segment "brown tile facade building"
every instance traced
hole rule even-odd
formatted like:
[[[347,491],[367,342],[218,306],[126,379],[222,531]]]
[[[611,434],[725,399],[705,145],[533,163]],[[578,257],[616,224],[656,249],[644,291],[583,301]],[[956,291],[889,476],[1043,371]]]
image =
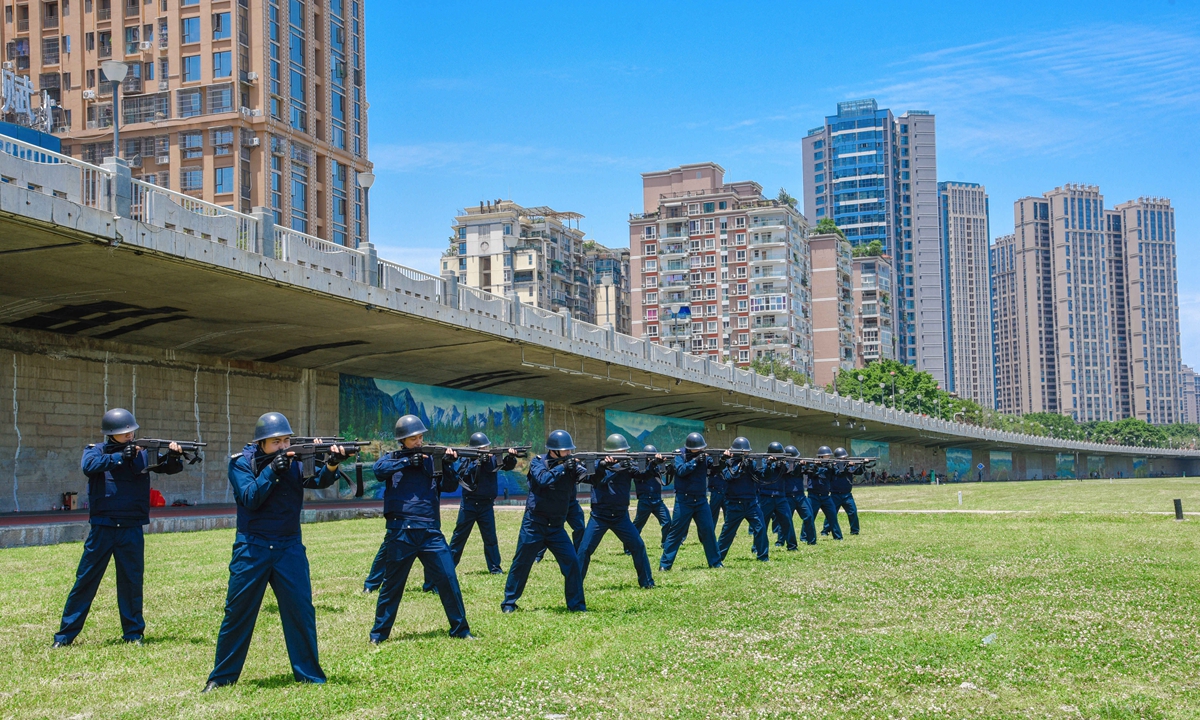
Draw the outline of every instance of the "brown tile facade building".
[[[1026,197],[1015,203],[1015,234],[997,239],[991,250],[993,307],[995,313],[996,409],[1008,413],[1050,412],[1070,415],[1080,422],[1136,417],[1157,424],[1180,422],[1184,416],[1175,256],[1174,212],[1167,199],[1142,198],[1107,209],[1097,186],[1066,185],[1037,197]]]
[[[246,213],[259,206],[271,209],[280,225],[353,247],[363,239],[363,204],[356,174],[368,171],[363,0],[57,0],[50,2],[6,0],[0,38],[5,48],[5,67],[30,76],[37,92],[46,91],[56,104],[54,132],[62,138],[65,153],[96,164],[112,154],[113,88],[103,75],[100,63],[110,59],[125,62],[130,71],[120,91],[121,155],[132,167],[133,177]]]

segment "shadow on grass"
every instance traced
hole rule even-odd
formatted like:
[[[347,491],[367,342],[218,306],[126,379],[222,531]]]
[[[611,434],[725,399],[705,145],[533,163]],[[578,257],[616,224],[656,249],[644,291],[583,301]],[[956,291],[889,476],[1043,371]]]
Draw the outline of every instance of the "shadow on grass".
[[[176,635],[169,634],[165,635],[154,635],[143,637],[143,645],[150,646],[175,644],[182,643],[196,645],[200,645],[215,646],[215,637],[187,637]]]
[[[435,631],[394,633],[379,647],[384,647],[390,644],[407,640],[429,639],[440,638],[452,639],[447,631],[443,630],[433,630]]]

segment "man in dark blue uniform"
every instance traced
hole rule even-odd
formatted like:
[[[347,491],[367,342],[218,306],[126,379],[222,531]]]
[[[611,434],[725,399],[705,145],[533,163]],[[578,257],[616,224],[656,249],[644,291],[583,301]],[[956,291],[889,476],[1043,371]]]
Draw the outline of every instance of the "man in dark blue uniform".
[[[856,505],[852,494],[853,476],[864,474],[866,465],[860,464],[852,465],[844,461],[849,455],[843,447],[835,448],[833,455],[836,460],[843,460],[834,464],[834,471],[830,486],[830,499],[833,510],[835,523],[839,507],[845,509],[852,535],[859,534],[859,521]]]
[[[568,610],[586,612],[581,569],[575,547],[563,528],[579,477],[586,475],[586,470],[569,455],[576,448],[571,437],[565,430],[555,430],[548,437],[546,455],[534,457],[528,473],[529,492],[517,546],[507,579],[501,608],[504,613],[515,612],[536,556],[546,548],[555,556],[564,577],[564,591]]]
[[[823,535],[832,532],[834,540],[842,540],[842,534],[837,519],[837,513],[830,496],[830,488],[835,470],[833,463],[825,462],[814,464],[810,467],[809,474],[810,481],[809,490],[809,502],[811,513],[815,522],[818,509],[823,513],[825,520],[825,528],[822,532]],[[827,446],[822,446],[818,449],[817,458],[826,460],[832,459],[832,450]]]
[[[389,638],[413,563],[420,560],[441,601],[450,626],[450,635],[455,638],[473,639],[465,615],[465,610],[452,556],[438,522],[441,492],[451,492],[459,484],[453,468],[438,469],[433,456],[421,452],[423,434],[428,430],[416,415],[405,415],[398,419],[395,428],[395,436],[401,444],[400,448],[379,458],[372,467],[375,477],[384,483],[384,512],[387,530],[385,541],[387,556],[384,576],[377,603],[375,622],[370,632],[370,642],[377,645]],[[458,455],[449,449],[444,457],[452,463]]]
[[[450,548],[455,566],[459,564],[465,546],[474,525],[478,524],[484,547],[485,561],[491,574],[499,574],[503,572],[497,538],[494,508],[494,503],[499,492],[498,472],[502,470],[511,471],[518,462],[513,448],[501,458],[491,454],[476,458],[462,458],[455,463],[454,470],[463,489],[458,517],[450,542]],[[485,433],[478,432],[471,435],[469,442],[471,448],[489,449],[491,442]]]
[[[788,515],[790,523],[786,536],[780,532],[776,546],[785,541],[788,550],[798,550],[798,541],[793,514],[798,514],[805,532],[810,532],[809,536],[801,535],[806,543],[815,544],[815,535],[812,517],[805,494],[805,475],[803,465],[797,461],[800,455],[799,450],[794,446],[788,445],[784,450],[785,456],[793,463],[786,474],[784,480]]]
[[[633,523],[629,520],[630,488],[638,471],[627,461],[619,461],[611,457],[605,457],[595,462],[595,473],[591,477],[591,517],[587,524],[579,551],[582,578],[586,578],[591,556],[598,547],[605,534],[611,529],[632,556],[640,587],[649,589],[655,586],[644,542]],[[630,448],[628,441],[623,435],[616,433],[609,436],[605,443],[605,451],[616,453],[628,452]]]
[[[769,545],[766,529],[756,495],[755,483],[760,480],[763,470],[750,458],[735,456],[728,461],[724,472],[727,485],[725,520],[718,542],[720,560],[724,560],[743,520],[748,522],[753,538],[754,551],[757,559],[764,562],[769,560]],[[751,451],[750,441],[743,437],[738,437],[733,442],[730,449],[733,453]]]
[[[104,413],[101,423],[106,442],[87,446],[82,456],[81,469],[88,479],[89,515],[90,529],[77,570],[76,581],[66,600],[59,631],[54,636],[53,647],[69,646],[83,628],[93,600],[111,559],[115,560],[118,606],[125,642],[141,644],[145,626],[142,611],[143,596],[144,548],[143,526],[149,523],[150,491],[150,473],[175,474],[183,470],[179,445],[172,443],[166,457],[150,457],[148,452],[132,443],[138,425],[130,412],[117,408]]]
[[[633,524],[640,534],[651,515],[657,518],[660,525],[661,536],[660,545],[665,545],[671,519],[670,512],[662,498],[663,476],[664,469],[660,460],[652,460],[644,473],[635,472],[634,479],[637,501],[635,517]],[[661,457],[654,445],[645,445],[642,451]]]
[[[693,519],[710,568],[723,567],[717,546],[712,515],[707,496],[707,479],[711,468],[721,462],[702,452],[708,446],[701,433],[690,433],[685,440],[685,447],[677,452],[674,460],[675,472],[675,504],[671,524],[660,561],[660,570],[669,571],[672,567],[679,549],[687,533]]]
[[[774,521],[779,540],[775,545],[780,546],[789,535],[794,536],[794,529],[792,525],[790,506],[786,497],[787,490],[786,486],[789,469],[784,459],[786,450],[780,442],[771,442],[767,451],[771,456],[766,459],[763,465],[763,475],[761,483],[757,485],[757,492],[761,513],[765,522]],[[798,549],[793,545],[792,550]]]
[[[319,664],[316,627],[308,560],[302,543],[300,520],[305,488],[325,488],[338,482],[338,466],[345,456],[335,444],[316,478],[304,478],[302,465],[288,449],[293,431],[284,415],[270,411],[257,420],[253,442],[231,457],[228,473],[237,505],[237,531],[233,548],[224,618],[217,638],[215,664],[203,692],[238,682],[268,583],[275,595],[295,681],[324,684],[326,677]]]

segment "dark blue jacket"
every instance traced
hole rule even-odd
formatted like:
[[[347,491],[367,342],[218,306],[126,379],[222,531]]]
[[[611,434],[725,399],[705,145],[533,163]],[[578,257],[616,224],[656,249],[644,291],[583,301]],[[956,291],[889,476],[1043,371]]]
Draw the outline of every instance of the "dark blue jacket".
[[[707,455],[702,453],[688,456],[685,449],[680,449],[674,458],[675,472],[675,488],[677,495],[706,496],[708,476],[711,468],[717,466],[719,462]]]
[[[301,462],[293,461],[288,472],[281,477],[276,474],[269,461],[274,457],[263,454],[256,443],[245,445],[242,453],[231,456],[228,473],[237,505],[237,534],[262,541],[291,543],[300,541],[300,520],[304,488],[325,488],[337,482],[339,476],[322,464],[318,477],[303,479]]]
[[[724,478],[727,484],[726,500],[752,500],[756,498],[756,481],[761,475],[762,470],[755,461],[748,458],[739,459],[735,458],[726,465],[724,472]]]
[[[809,477],[809,496],[818,497],[828,496],[830,493],[830,487],[834,471],[832,464],[824,463],[816,466],[813,470],[808,473]]]
[[[498,475],[500,470],[512,470],[516,464],[516,457],[507,454],[500,460],[494,454],[478,458],[461,458],[453,464],[453,471],[463,485],[462,495],[465,500],[480,501],[494,501],[499,493],[499,484]]]
[[[441,492],[452,492],[459,482],[453,466],[445,467],[442,476],[435,475],[434,461],[431,456],[412,451],[396,450],[382,456],[374,463],[373,470],[375,477],[385,484],[384,497],[384,511],[388,529],[409,527],[432,528],[439,527]]]
[[[712,463],[708,473],[708,486],[710,491],[720,493],[725,493],[727,489],[727,484],[724,478],[724,465],[719,459]]]
[[[761,466],[762,472],[762,479],[757,489],[760,496],[775,497],[784,497],[786,493],[786,482],[788,473],[786,463],[782,461],[771,462],[764,459]]]
[[[860,475],[864,473],[865,467],[861,464],[854,466],[844,463],[834,463],[834,469],[833,476],[830,482],[830,492],[838,494],[847,494],[852,493],[853,480],[852,479],[854,475]]]
[[[635,477],[635,470],[625,468],[621,462],[609,467],[604,466],[602,460],[596,460],[595,465],[595,473],[591,479],[591,505],[593,510],[614,511],[618,512],[623,511],[627,513],[630,503],[630,489]]]
[[[800,464],[796,463],[791,472],[787,473],[784,480],[785,492],[788,497],[802,497],[805,493],[805,477]]]
[[[565,521],[569,507],[576,494],[577,475],[574,471],[568,470],[568,465],[556,459],[551,459],[548,454],[534,457],[527,475],[529,486],[529,493],[527,497],[526,512],[534,515],[549,523],[561,526]]]
[[[645,472],[635,472],[633,476],[638,499],[651,502],[661,500],[662,494],[662,484],[659,479],[664,470],[661,466],[649,463]]]
[[[168,454],[158,469],[146,470],[154,461],[146,450],[141,451],[129,462],[124,461],[122,452],[125,446],[109,441],[103,444],[88,445],[82,456],[81,469],[88,479],[88,497],[90,521],[93,525],[124,527],[149,524],[150,472],[173,474],[183,471],[182,459]]]

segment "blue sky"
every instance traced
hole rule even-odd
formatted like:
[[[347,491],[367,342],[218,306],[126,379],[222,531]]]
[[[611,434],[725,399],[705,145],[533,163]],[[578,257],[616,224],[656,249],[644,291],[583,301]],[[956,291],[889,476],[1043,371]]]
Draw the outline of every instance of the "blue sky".
[[[628,243],[627,214],[641,210],[640,173],[709,159],[726,167],[728,180],[756,179],[772,195],[782,186],[801,195],[800,140],[843,100],[873,97],[896,113],[921,108],[937,114],[939,179],[982,182],[990,193],[992,237],[1012,231],[1012,201],[1073,181],[1099,185],[1109,206],[1141,195],[1170,197],[1176,209],[1183,360],[1200,369],[1200,74],[1200,2],[1195,0],[1065,3],[981,3],[590,3],[419,3],[367,0],[370,153],[378,178],[372,193],[373,239],[388,259],[435,272],[454,216],[462,207],[497,198],[579,212],[587,235],[608,246]]]

